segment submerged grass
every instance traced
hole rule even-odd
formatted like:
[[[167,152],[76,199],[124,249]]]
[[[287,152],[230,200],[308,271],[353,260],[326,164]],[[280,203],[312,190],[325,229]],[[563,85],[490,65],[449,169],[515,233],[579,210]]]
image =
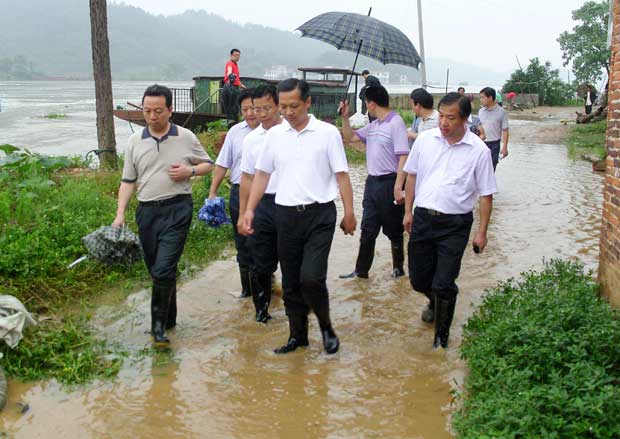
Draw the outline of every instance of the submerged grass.
[[[585,154],[597,157],[601,159],[605,159],[606,151],[605,147],[606,143],[605,136],[607,126],[607,122],[605,120],[586,124],[578,124],[571,126],[568,139],[569,154],[574,158],[582,154]]]
[[[452,421],[461,438],[620,438],[620,313],[599,297],[597,284],[577,263],[553,260],[542,271],[524,273],[520,280],[504,282],[490,292],[466,326],[461,351],[470,371],[462,397],[462,405]]]
[[[80,303],[88,308],[93,299],[112,289],[120,289],[128,294],[151,283],[144,263],[109,266],[89,259],[69,270],[68,264],[87,252],[80,239],[101,226],[110,224],[115,214],[120,172],[94,171],[78,160],[59,157],[50,158],[21,151],[9,145],[1,145],[1,149],[7,154],[0,162],[0,293],[13,295],[22,301],[32,313],[66,316],[62,325],[46,323],[28,332],[16,350],[8,351],[2,362],[10,375],[24,379],[58,378],[62,382],[83,382],[94,377],[103,377],[115,374],[118,369],[116,363],[107,360],[108,348],[94,337],[80,311],[74,317],[73,306]],[[211,229],[195,218],[208,193],[211,179],[207,176],[193,181],[195,215],[179,266],[180,276],[188,276],[217,257],[232,240],[231,225]],[[137,233],[134,217],[137,203],[134,196],[125,216],[129,227]],[[213,138],[205,138],[205,147],[213,157]],[[228,187],[223,186],[219,194],[228,198]],[[45,359],[52,352],[60,353],[49,360]],[[64,370],[55,372],[54,366]]]

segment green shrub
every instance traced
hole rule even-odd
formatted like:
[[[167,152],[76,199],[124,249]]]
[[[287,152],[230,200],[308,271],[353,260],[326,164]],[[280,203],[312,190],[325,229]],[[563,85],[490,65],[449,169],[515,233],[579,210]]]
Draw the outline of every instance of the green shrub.
[[[598,122],[583,124],[578,124],[571,126],[568,141],[569,153],[574,157],[581,153],[592,154],[604,159],[606,152],[605,147],[606,141],[605,136],[607,125],[606,119]]]
[[[461,351],[470,371],[464,391],[462,405],[454,419],[454,425],[461,438],[620,438],[620,326],[619,313],[611,308],[607,302],[599,298],[597,286],[578,263],[553,260],[540,272],[527,272],[519,282],[511,280],[501,284],[487,295],[483,303],[466,325]]]

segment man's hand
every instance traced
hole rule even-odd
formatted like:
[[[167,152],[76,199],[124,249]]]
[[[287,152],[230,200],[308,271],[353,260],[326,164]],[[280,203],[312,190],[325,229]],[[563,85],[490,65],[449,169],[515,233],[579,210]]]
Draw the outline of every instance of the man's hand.
[[[338,109],[338,113],[343,119],[346,118],[348,119],[350,117],[349,110],[348,102],[344,101],[340,101],[340,103]]]
[[[501,158],[504,158],[508,156],[508,150],[507,146],[504,146],[501,150],[500,154]]]
[[[173,181],[178,182],[184,181],[188,179],[192,176],[192,168],[188,166],[185,166],[179,163],[173,163],[168,171],[169,176]]]
[[[402,188],[402,185],[400,188],[397,184],[393,189],[394,199],[396,203],[396,204],[401,205],[405,203],[405,194]]]
[[[124,226],[125,224],[124,213],[117,213],[117,214],[113,222],[112,221],[112,226],[115,227],[120,228]]]
[[[478,231],[475,236],[472,244],[474,248],[478,248],[478,251],[475,253],[482,253],[487,244],[487,238],[486,233],[485,233]]]
[[[354,235],[354,233],[356,229],[357,222],[354,214],[352,213],[350,214],[345,214],[340,224],[340,227],[342,231],[343,231],[345,235]]]
[[[405,230],[408,234],[411,234],[412,227],[413,221],[413,216],[412,212],[405,212],[405,214],[403,220],[403,226]]]
[[[241,227],[238,227],[238,232],[244,236],[248,236],[254,233],[254,229],[252,228],[253,224],[254,215],[254,211],[250,210],[246,210],[243,216]]]
[[[212,200],[216,198],[217,197],[217,193],[211,193],[210,191],[208,198],[210,200]]]

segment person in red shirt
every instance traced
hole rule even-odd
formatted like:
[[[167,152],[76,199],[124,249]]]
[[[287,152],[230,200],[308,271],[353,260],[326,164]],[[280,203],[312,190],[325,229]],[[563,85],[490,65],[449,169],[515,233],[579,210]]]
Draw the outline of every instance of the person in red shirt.
[[[239,73],[238,62],[240,58],[240,49],[233,48],[230,52],[230,58],[225,67],[224,84],[228,84],[229,79],[232,79],[232,85],[243,89],[247,88],[241,82]],[[232,74],[235,75],[234,78],[230,78],[231,73]]]

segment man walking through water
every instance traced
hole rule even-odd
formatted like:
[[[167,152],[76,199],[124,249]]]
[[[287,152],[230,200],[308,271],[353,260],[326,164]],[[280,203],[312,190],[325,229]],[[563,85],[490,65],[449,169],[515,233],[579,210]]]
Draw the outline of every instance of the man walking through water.
[[[479,119],[483,126],[486,138],[485,142],[491,153],[494,171],[496,169],[500,155],[500,143],[502,143],[501,152],[501,157],[505,158],[508,154],[509,127],[507,114],[505,110],[496,103],[496,93],[494,89],[490,87],[485,87],[480,92],[480,99],[481,107],[478,114]]]
[[[254,219],[254,233],[248,236],[247,241],[253,260],[251,279],[251,286],[253,302],[255,307],[255,321],[266,324],[271,318],[268,310],[271,302],[272,282],[272,275],[277,269],[278,259],[277,242],[278,238],[275,217],[275,201],[277,182],[276,171],[271,176],[267,187],[256,209]],[[241,233],[248,234],[243,227],[243,218],[256,168],[257,161],[263,152],[268,131],[282,122],[278,106],[278,95],[275,87],[269,85],[257,87],[253,93],[253,104],[260,125],[244,139],[243,156],[241,166],[242,175],[241,180],[241,216],[238,220],[237,227]]]
[[[345,215],[339,226],[345,234],[354,234],[356,223],[353,208],[353,198],[346,157],[341,137],[337,128],[308,114],[311,103],[307,81],[291,78],[281,82],[278,86],[279,107],[288,124],[283,123],[270,129],[266,136],[264,151],[259,158],[248,204],[244,217],[244,226],[248,233],[253,234],[254,212],[268,185],[271,173],[278,172],[276,192],[276,224],[278,236],[278,251],[282,273],[284,305],[289,322],[290,334],[287,343],[274,351],[278,354],[287,353],[308,345],[308,313],[311,309],[317,317],[322,335],[324,348],[328,354],[337,353],[340,343],[331,323],[326,279],[328,260],[337,217],[336,207],[334,201],[340,191]]]
[[[170,344],[164,332],[176,325],[176,284],[177,266],[183,250],[193,215],[193,210],[191,178],[207,174],[211,170],[212,161],[194,134],[190,131],[171,123],[172,105],[172,93],[166,86],[154,85],[147,88],[142,99],[143,112],[147,127],[131,136],[127,147],[118,199],[117,213],[112,225],[118,227],[125,225],[125,210],[135,190],[139,202],[136,212],[136,220],[146,265],[153,282],[151,304],[151,331],[155,344]]]
[[[423,311],[423,320],[430,322],[424,315],[428,315],[435,324],[434,348],[448,346],[449,331],[453,318],[458,290],[455,282],[460,272],[461,262],[471,231],[475,201],[480,195],[480,224],[473,241],[473,248],[476,253],[482,252],[487,244],[487,232],[492,209],[492,198],[497,189],[490,152],[482,140],[468,129],[466,124],[471,111],[471,104],[468,98],[452,91],[439,101],[439,127],[420,134],[404,167],[407,174],[406,186],[404,227],[410,235],[408,248],[410,281],[413,289],[429,297],[429,306]],[[417,205],[412,216],[414,200]]]
[[[392,272],[394,277],[403,276],[404,253],[402,220],[404,213],[404,200],[403,189],[405,178],[403,167],[410,150],[408,142],[406,125],[400,116],[389,108],[389,94],[383,86],[371,86],[366,89],[365,99],[369,114],[375,117],[374,121],[359,130],[353,131],[349,121],[348,103],[341,101],[343,133],[344,141],[349,142],[357,139],[366,144],[366,160],[368,171],[364,192],[360,245],[354,271],[349,274],[343,275],[339,278],[367,278],[374,258],[376,240],[381,228],[390,241],[393,267]]]
[[[240,212],[240,186],[242,175],[241,166],[244,138],[258,126],[259,122],[254,111],[252,100],[252,92],[247,89],[241,92],[239,96],[239,103],[244,121],[233,126],[226,135],[224,143],[216,161],[209,193],[209,199],[214,199],[217,195],[218,190],[229,168],[231,187],[229,201],[229,208],[233,226],[234,239],[242,288],[240,298],[246,298],[251,296],[250,275],[253,263],[246,241],[246,237],[240,234],[235,226],[239,220]]]

